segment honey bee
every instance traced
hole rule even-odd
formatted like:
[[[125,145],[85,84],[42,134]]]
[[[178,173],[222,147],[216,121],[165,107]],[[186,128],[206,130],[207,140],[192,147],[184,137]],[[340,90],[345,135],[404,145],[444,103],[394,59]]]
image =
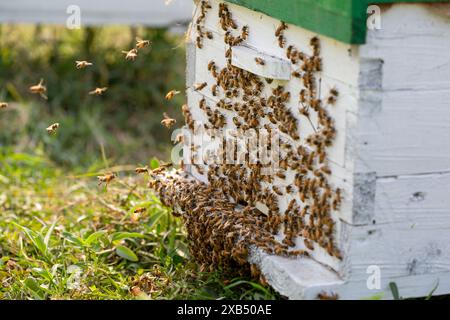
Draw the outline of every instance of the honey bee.
[[[57,132],[55,131],[59,128],[60,124],[58,123],[53,123],[55,124],[51,124],[48,128],[47,126],[46,130],[48,134],[53,134]]]
[[[284,36],[280,35],[278,38],[278,44],[280,48],[284,48],[286,40],[285,42],[285,40]]]
[[[213,39],[213,33],[211,31],[207,31],[206,33],[206,37],[211,40]]]
[[[176,90],[172,90],[168,92],[165,97],[166,100],[170,100],[176,95],[180,93],[181,92]]]
[[[304,239],[304,243],[306,247],[310,250],[314,250],[314,246],[313,246],[312,242],[306,239]]]
[[[309,253],[307,251],[303,250],[293,250],[289,252],[290,255],[295,256],[309,256]]]
[[[148,40],[144,40],[138,37],[136,37],[136,49],[141,49],[150,45],[152,43]]]
[[[297,78],[301,78],[301,73],[298,71],[294,71],[293,73],[292,71],[292,76]]]
[[[263,65],[261,66],[265,65],[265,61],[261,58],[257,57],[255,57],[255,62],[259,65]]]
[[[125,59],[130,61],[135,61],[138,55],[138,50],[135,48],[132,49],[128,51],[124,51],[123,49],[122,53],[125,54]]]
[[[114,173],[109,173],[111,174],[106,174],[101,176],[97,176],[98,181],[98,185],[102,185],[100,184],[105,183],[106,186],[113,180],[116,178],[116,174]]]
[[[106,91],[107,91],[108,88],[106,87],[98,88],[97,86],[97,88],[89,92],[90,95],[96,95],[100,96],[101,95]]]
[[[166,128],[170,128],[174,125],[176,124],[176,119],[170,118],[166,112],[164,112],[163,115],[164,119],[161,122],[161,124],[165,126]]]
[[[135,171],[137,174],[148,173],[149,169],[148,170],[148,166],[144,166],[146,167],[137,167],[135,170]]]
[[[213,96],[217,96],[217,90],[218,86],[219,85],[215,84],[211,87],[211,91]]]
[[[247,39],[249,35],[249,27],[250,26],[247,25],[243,26],[241,34],[241,36],[244,40],[248,40]]]
[[[83,69],[87,67],[87,66],[91,66],[94,64],[87,61],[75,61],[76,65],[76,68],[79,69]]]
[[[48,99],[45,93],[47,92],[47,90],[46,86],[43,85],[44,81],[44,79],[40,79],[40,82],[36,85],[34,85],[29,88],[30,92],[34,93],[35,94],[39,94],[42,98],[47,99]]]
[[[4,109],[8,107],[8,103],[4,102],[0,102],[0,109]]]
[[[323,300],[338,300],[339,298],[338,294],[334,293],[329,294],[325,292],[322,292],[317,295],[317,297],[318,299]]]
[[[275,32],[275,36],[278,37],[282,34],[283,31],[287,29],[288,26],[287,25],[285,22],[281,22],[281,23],[278,28],[277,28]]]
[[[276,186],[272,186],[272,189],[277,195],[282,196],[283,194],[283,192]]]
[[[208,71],[211,71],[213,67],[214,68],[215,67],[215,63],[212,59],[208,64],[207,69],[208,67]]]
[[[276,173],[276,176],[280,178],[281,179],[286,179],[286,175],[282,172],[280,171]]]
[[[147,211],[147,208],[145,207],[139,207],[137,208],[132,212],[137,213],[143,213]]]
[[[331,96],[331,94],[327,99],[327,103],[330,105],[334,105],[336,101],[336,97],[335,96]]]
[[[196,44],[199,49],[202,49],[203,48],[202,39],[200,36],[197,36],[196,40]]]
[[[194,85],[194,91],[200,91],[206,87],[207,85],[207,83],[205,82],[197,84]]]

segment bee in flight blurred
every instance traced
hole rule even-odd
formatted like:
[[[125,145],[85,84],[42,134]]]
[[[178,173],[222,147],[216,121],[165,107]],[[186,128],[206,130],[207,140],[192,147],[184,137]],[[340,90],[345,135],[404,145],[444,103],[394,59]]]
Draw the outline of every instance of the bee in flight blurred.
[[[4,102],[0,102],[0,109],[4,109],[8,107],[8,103]]]
[[[79,69],[83,69],[87,67],[88,66],[92,66],[93,64],[93,63],[86,61],[75,61],[76,65],[76,68]]]
[[[165,97],[166,100],[170,100],[176,95],[180,93],[181,92],[176,90],[172,90],[168,92]]]
[[[138,50],[134,48],[128,51],[123,50],[122,53],[125,54],[125,59],[128,60],[134,61],[137,57],[138,53]]]
[[[47,90],[46,86],[43,85],[44,81],[45,80],[41,78],[39,83],[36,85],[34,85],[29,88],[30,92],[31,92],[35,94],[39,94],[42,98],[47,99],[49,98],[46,95]]]
[[[146,167],[137,167],[135,170],[135,171],[137,174],[148,173],[149,169],[148,170],[148,166],[144,166]]]
[[[116,178],[116,174],[115,173],[111,173],[109,174],[105,174],[101,176],[97,176],[98,181],[98,185],[102,185],[100,184],[105,183],[106,186],[113,180]]]
[[[46,129],[49,135],[50,134],[54,134],[59,127],[60,125],[59,123],[55,123],[53,124],[46,128]]]
[[[89,92],[90,95],[101,95],[109,88],[105,87],[101,87],[103,88],[97,88]]]
[[[164,112],[163,114],[164,118],[161,122],[161,124],[165,126],[167,128],[171,128],[176,122],[176,120],[172,118],[169,117],[167,113]]]
[[[136,37],[136,47],[137,49],[141,49],[150,45],[152,43],[148,40],[144,40],[138,37]]]

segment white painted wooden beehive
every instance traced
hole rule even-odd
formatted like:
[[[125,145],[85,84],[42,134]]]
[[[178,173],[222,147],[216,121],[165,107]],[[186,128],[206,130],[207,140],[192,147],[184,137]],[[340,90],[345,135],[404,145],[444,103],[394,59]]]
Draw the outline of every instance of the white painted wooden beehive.
[[[395,4],[382,10],[382,30],[368,30],[365,45],[349,45],[319,34],[323,61],[322,86],[324,92],[335,87],[339,92],[337,103],[331,110],[338,134],[329,152],[329,163],[332,170],[331,183],[343,190],[343,202],[339,211],[333,214],[337,222],[336,239],[343,256],[342,260],[335,259],[318,249],[312,256],[293,259],[268,255],[258,250],[252,253],[250,260],[258,265],[271,286],[284,295],[293,299],[314,299],[321,293],[336,294],[342,299],[360,299],[383,293],[383,298],[392,298],[388,283],[395,281],[402,297],[425,296],[437,286],[435,294],[450,293],[450,142],[450,18],[422,4]],[[234,65],[261,76],[278,79],[294,90],[297,85],[291,77],[291,67],[284,50],[279,48],[274,33],[281,21],[240,6],[227,4],[238,27],[249,25],[249,38],[242,46],[232,48],[232,60]],[[215,102],[219,99],[211,95],[209,90],[193,91],[194,84],[206,82],[210,85],[214,80],[207,70],[208,62],[213,59],[219,66],[225,64],[224,32],[218,21],[218,1],[211,0],[212,7],[204,22],[205,30],[213,32],[213,39],[204,38],[202,50],[196,47],[195,22],[200,13],[197,7],[189,34],[187,63],[188,105],[194,118],[201,122],[203,118],[197,109],[198,102],[202,97]],[[309,40],[317,34],[290,24],[285,33],[286,40],[305,52],[310,52]],[[373,278],[380,271],[380,289],[374,288]],[[254,63],[254,57],[263,57],[266,62],[264,67]],[[199,180],[206,180],[191,167],[187,168]],[[292,109],[297,108],[296,99],[292,99]]]

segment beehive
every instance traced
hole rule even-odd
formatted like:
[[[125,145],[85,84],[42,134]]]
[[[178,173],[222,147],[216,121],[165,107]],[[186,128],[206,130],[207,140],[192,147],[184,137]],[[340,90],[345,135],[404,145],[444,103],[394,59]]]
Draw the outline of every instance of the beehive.
[[[257,265],[271,286],[290,299],[311,299],[326,295],[346,299],[370,297],[383,292],[383,298],[391,298],[389,283],[395,281],[403,297],[424,296],[437,287],[433,294],[450,293],[450,198],[446,195],[450,189],[450,145],[445,142],[450,133],[449,85],[450,71],[450,22],[447,5],[398,3],[381,5],[381,29],[366,30],[366,1],[284,1],[271,2],[244,0],[225,1],[197,1],[187,45],[187,87],[188,105],[184,107],[189,138],[185,134],[184,170],[190,178],[204,183],[184,187],[183,198],[199,190],[207,194],[202,197],[204,206],[190,207],[167,188],[159,191],[174,198],[172,205],[182,201],[182,209],[210,216],[214,210],[215,189],[225,195],[217,201],[229,212],[241,210],[250,216],[247,223],[273,232],[274,238],[262,237],[272,245],[266,246],[253,236],[255,228],[251,226],[237,237],[240,249],[246,241],[251,254],[244,256]],[[279,131],[288,138],[282,138],[279,167],[263,176],[260,164],[246,162],[221,165],[194,158],[198,148],[206,146],[217,155],[220,143],[205,142],[205,131],[194,131],[196,127],[207,129],[231,130],[231,137],[239,138],[238,128]],[[200,217],[192,224],[204,224],[219,231],[211,234],[219,240],[224,229],[235,240],[243,219],[240,212],[232,222],[238,227],[220,226],[225,222],[217,217],[213,223]],[[221,263],[234,243],[218,247],[226,254],[210,261]],[[212,232],[206,226],[202,233]],[[384,3],[405,1],[378,1]]]

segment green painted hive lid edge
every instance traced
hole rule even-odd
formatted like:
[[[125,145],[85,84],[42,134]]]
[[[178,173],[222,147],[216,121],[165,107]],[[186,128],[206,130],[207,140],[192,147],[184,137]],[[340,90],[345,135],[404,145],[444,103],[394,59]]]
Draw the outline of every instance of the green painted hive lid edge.
[[[367,27],[366,28],[367,10],[368,5],[373,4],[400,3],[450,3],[450,0],[377,0],[373,1],[367,0],[225,0],[228,2],[236,4],[265,14],[288,23],[296,25],[304,28],[349,44],[361,44],[365,43]]]

